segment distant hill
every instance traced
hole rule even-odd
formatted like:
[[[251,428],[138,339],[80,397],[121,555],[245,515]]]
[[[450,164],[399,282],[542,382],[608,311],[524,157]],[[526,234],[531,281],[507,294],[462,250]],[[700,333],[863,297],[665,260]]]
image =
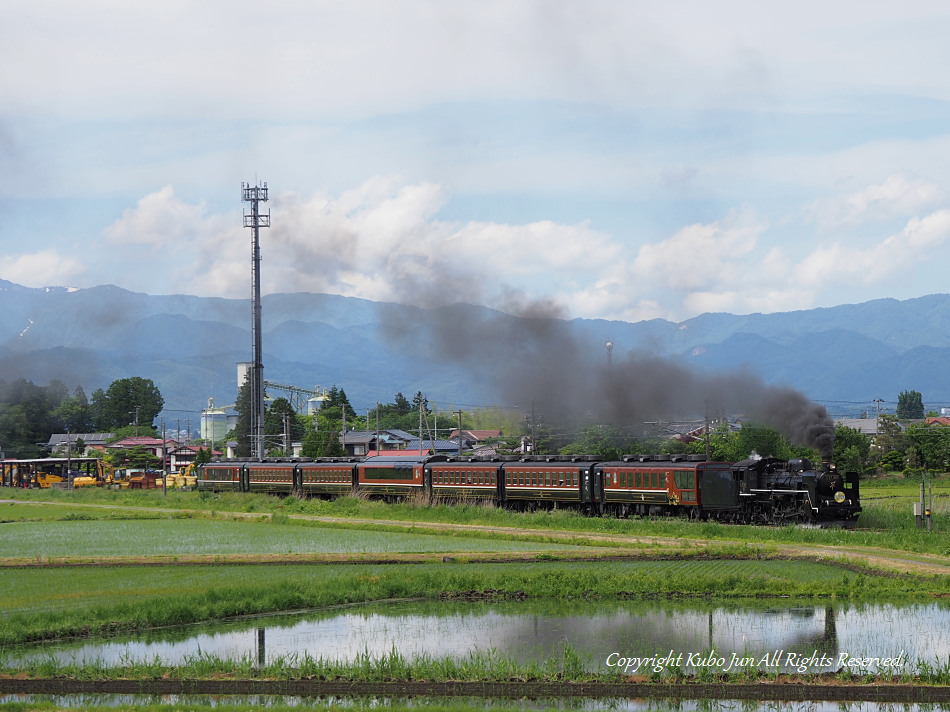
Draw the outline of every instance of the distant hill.
[[[773,314],[704,314],[678,324],[662,320],[632,323],[575,318],[564,325],[574,340],[606,358],[604,343],[610,339],[616,356],[638,349],[712,372],[747,366],[768,383],[790,385],[815,400],[869,402],[876,397],[894,401],[901,390],[920,390],[926,403],[950,404],[950,294],[903,300],[883,299],[860,304]],[[236,391],[236,362],[250,360],[250,301],[186,296],[151,296],[106,286],[77,290],[62,288],[33,289],[0,280],[0,352],[5,380],[23,377],[43,385],[56,378],[90,392],[119,378],[138,376],[153,379],[163,393],[169,417],[196,417],[210,396],[219,404],[233,402]],[[414,326],[453,320],[459,325],[492,318],[509,333],[517,335],[521,322],[486,308],[462,304],[435,310],[322,294],[276,294],[263,297],[264,363],[267,380],[304,387],[339,385],[357,408],[390,399],[398,390],[409,396],[420,390],[439,404],[502,404],[505,398],[474,376],[465,362],[437,357],[427,337],[418,337],[410,350],[406,345]]]

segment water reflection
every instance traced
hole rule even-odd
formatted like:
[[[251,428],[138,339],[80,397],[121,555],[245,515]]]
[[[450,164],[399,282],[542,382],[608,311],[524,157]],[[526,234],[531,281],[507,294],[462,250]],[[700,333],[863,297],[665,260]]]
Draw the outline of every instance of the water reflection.
[[[397,651],[404,656],[459,657],[492,650],[521,662],[550,658],[567,644],[604,671],[615,669],[607,666],[608,657],[628,659],[679,655],[678,667],[695,669],[713,651],[713,661],[746,657],[758,663],[767,655],[777,669],[790,670],[797,664],[792,657],[814,659],[807,672],[838,669],[841,654],[863,657],[895,657],[903,650],[911,667],[917,660],[944,661],[950,657],[950,606],[943,604],[866,604],[788,605],[647,601],[527,601],[499,603],[417,602],[354,607],[294,617],[279,617],[224,623],[209,627],[157,631],[132,639],[97,640],[15,650],[8,657],[9,663],[51,656],[62,662],[89,662],[97,659],[114,664],[129,659],[179,664],[198,653],[231,659],[251,659],[259,665],[294,655],[340,661],[351,660],[363,653],[378,657]],[[648,675],[646,666],[626,672]],[[818,664],[823,656],[830,664]]]

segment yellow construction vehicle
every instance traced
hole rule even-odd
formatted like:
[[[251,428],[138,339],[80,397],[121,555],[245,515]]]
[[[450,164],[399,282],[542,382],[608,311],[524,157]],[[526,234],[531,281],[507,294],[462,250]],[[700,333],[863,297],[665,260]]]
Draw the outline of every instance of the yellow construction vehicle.
[[[32,483],[39,488],[49,488],[54,484],[60,484],[64,482],[64,478],[61,476],[41,471],[33,475]]]

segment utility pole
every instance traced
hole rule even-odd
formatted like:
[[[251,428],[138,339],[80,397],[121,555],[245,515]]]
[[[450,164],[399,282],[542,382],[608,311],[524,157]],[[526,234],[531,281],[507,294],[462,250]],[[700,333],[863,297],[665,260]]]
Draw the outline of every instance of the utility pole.
[[[67,430],[66,444],[67,462],[66,474],[67,476],[67,486],[71,488],[72,487],[71,466],[71,453],[70,436],[70,432],[71,431]]]
[[[291,452],[290,444],[290,415],[284,412],[283,417],[283,425],[284,433],[283,437],[284,441],[284,452],[285,456],[290,456]]]
[[[454,412],[458,419],[458,456],[460,457],[462,453],[462,410],[460,409]]]
[[[167,468],[166,445],[166,427],[164,421],[162,423],[162,468],[163,490],[163,496],[167,496],[167,479],[168,475]]]
[[[708,463],[711,458],[710,435],[710,427],[708,407],[708,401],[705,401],[704,425],[705,439],[705,458]]]
[[[251,213],[244,212],[244,227],[252,228],[252,340],[253,360],[250,374],[252,395],[251,412],[251,455],[259,459],[264,456],[264,386],[262,356],[261,301],[260,268],[260,251],[259,230],[263,227],[270,227],[270,213],[262,214],[260,210],[260,203],[268,201],[268,190],[266,182],[253,185],[242,183],[242,201],[251,203]]]
[[[880,434],[880,405],[883,401],[879,398],[873,400],[875,401],[877,407],[876,418],[876,434]]]

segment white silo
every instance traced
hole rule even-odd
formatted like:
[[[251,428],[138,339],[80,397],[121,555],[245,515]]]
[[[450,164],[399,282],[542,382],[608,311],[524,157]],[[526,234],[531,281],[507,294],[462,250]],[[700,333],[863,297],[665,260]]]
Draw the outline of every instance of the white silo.
[[[227,415],[225,411],[214,407],[214,402],[213,398],[208,398],[208,408],[201,412],[200,431],[200,437],[204,440],[211,442],[215,442],[223,440],[228,430]]]

